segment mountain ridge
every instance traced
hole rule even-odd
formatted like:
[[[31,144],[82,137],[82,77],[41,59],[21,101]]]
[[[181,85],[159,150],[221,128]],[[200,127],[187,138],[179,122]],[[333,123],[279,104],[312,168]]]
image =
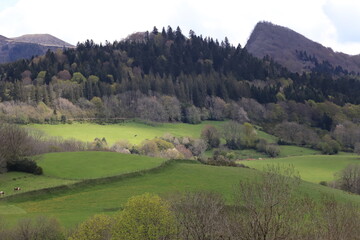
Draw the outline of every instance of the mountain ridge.
[[[5,63],[15,61],[21,59],[28,59],[34,56],[40,55],[44,55],[48,50],[54,51],[59,48],[74,48],[76,47],[64,41],[49,34],[29,34],[18,37],[10,38],[0,35],[0,63]]]
[[[16,42],[20,42],[33,43],[45,46],[49,46],[68,47],[72,48],[76,46],[74,46],[60,39],[49,34],[27,34],[17,37],[11,39],[15,41]]]
[[[360,73],[360,55],[350,55],[340,52],[336,52],[331,49],[320,44],[288,28],[270,23],[271,22],[259,22],[255,27],[245,47],[254,57],[262,58],[268,55],[277,62],[286,67],[293,72],[300,72],[307,71],[316,66],[316,62],[321,63],[326,60],[328,62],[334,67],[340,66],[344,70]]]

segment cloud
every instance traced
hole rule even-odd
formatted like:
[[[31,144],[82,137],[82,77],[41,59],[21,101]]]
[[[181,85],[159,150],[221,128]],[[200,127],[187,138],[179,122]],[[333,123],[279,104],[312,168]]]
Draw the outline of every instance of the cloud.
[[[349,43],[360,42],[360,23],[359,19],[360,13],[360,2],[357,0],[327,0],[327,1],[323,8],[325,13],[333,24],[336,29],[337,37],[340,42],[345,43]]]

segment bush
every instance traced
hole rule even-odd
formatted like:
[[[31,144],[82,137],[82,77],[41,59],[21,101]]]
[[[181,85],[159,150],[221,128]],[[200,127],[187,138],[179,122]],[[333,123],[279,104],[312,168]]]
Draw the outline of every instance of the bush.
[[[206,125],[202,130],[201,134],[201,138],[205,140],[206,141],[208,145],[208,149],[210,149],[218,147],[220,143],[220,134],[218,131],[215,127],[210,125]]]
[[[120,212],[114,217],[115,221],[112,230],[112,239],[141,239],[145,240],[156,239],[176,239],[177,232],[175,215],[171,212],[169,204],[156,195],[146,193],[142,195],[131,197],[126,204],[124,210]]]
[[[194,156],[193,155],[192,153],[188,148],[187,149],[184,145],[180,144],[176,146],[176,149],[185,157],[183,158],[190,159]]]
[[[352,192],[350,193],[360,194],[360,164],[350,164],[338,173],[337,174],[337,179],[336,183],[337,187],[345,191]]]
[[[173,149],[174,147],[175,146],[171,143],[162,139],[156,138],[155,139],[151,140],[155,142],[159,150],[161,151],[169,149]]]
[[[161,151],[160,156],[160,157],[168,159],[182,159],[185,157],[175,148],[171,148],[173,149],[168,149]]]
[[[41,167],[37,166],[36,162],[33,160],[28,158],[24,158],[12,163],[9,163],[8,166],[8,170],[11,171],[17,171],[31,173],[37,175],[42,175],[43,173],[43,171]]]
[[[278,146],[274,144],[268,144],[266,147],[266,154],[271,157],[276,157],[280,154],[280,150]]]
[[[56,219],[40,216],[34,220],[30,219],[24,219],[20,220],[14,230],[11,231],[12,238],[8,239],[24,240],[28,239],[33,240],[38,239],[44,240],[48,239],[55,240],[61,240],[65,239],[62,228],[59,223]]]
[[[235,162],[230,159],[235,159],[235,155],[231,152],[227,152],[218,149],[214,151],[213,156],[213,157],[208,159],[204,161],[202,161],[203,163],[216,166],[230,166],[234,167],[238,166]]]
[[[256,150],[259,152],[266,152],[266,148],[268,144],[268,142],[264,139],[259,139],[258,143],[256,145]]]
[[[144,155],[153,156],[157,156],[159,153],[159,149],[156,143],[152,140],[146,140],[144,141],[143,141],[139,149],[139,152]]]
[[[320,181],[319,184],[324,186],[328,186],[328,183],[325,181]]]
[[[266,153],[267,155],[271,157],[275,157],[279,155],[280,154],[280,150],[278,145],[274,144],[270,144],[264,139],[260,139],[256,145],[256,150],[260,152]]]
[[[111,228],[113,223],[113,219],[110,217],[106,215],[102,214],[97,214],[99,215],[95,215],[79,225],[73,234],[72,233],[68,240],[109,240],[111,237]]]
[[[194,156],[200,156],[206,151],[207,147],[207,146],[206,142],[202,139],[191,139],[189,144],[188,147]]]
[[[130,154],[131,145],[128,140],[121,140],[119,141],[118,141],[114,144],[111,146],[110,150],[113,151],[117,152],[122,153]]]
[[[323,141],[318,144],[318,148],[322,151],[323,154],[330,154],[328,155],[336,154],[338,153],[340,149],[340,145],[337,141],[332,139],[329,135],[327,135],[323,137]]]

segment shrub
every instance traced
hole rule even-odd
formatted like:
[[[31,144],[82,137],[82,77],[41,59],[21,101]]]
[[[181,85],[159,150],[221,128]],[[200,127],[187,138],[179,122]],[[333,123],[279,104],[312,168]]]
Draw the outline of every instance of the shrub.
[[[79,225],[76,229],[74,233],[70,236],[68,240],[107,240],[111,239],[111,228],[113,224],[113,219],[110,217],[101,213],[90,218],[84,222]]]
[[[224,124],[223,125],[222,134],[225,139],[227,147],[231,149],[240,149],[242,145],[242,125],[234,121],[230,121]]]
[[[171,143],[162,139],[156,138],[151,141],[155,142],[159,150],[161,151],[174,148],[174,145]]]
[[[280,154],[280,150],[278,146],[274,144],[268,144],[266,147],[266,154],[271,157],[275,157],[279,155]]]
[[[268,142],[264,139],[259,139],[258,143],[256,145],[256,150],[260,152],[266,152],[266,148],[268,144]]]
[[[350,164],[338,173],[337,172],[337,177],[336,186],[345,191],[351,192],[353,193],[360,194],[360,164]]]
[[[218,147],[220,143],[220,134],[217,129],[213,126],[209,125],[206,125],[202,130],[201,134],[201,138],[207,142],[208,146],[209,149]]]
[[[226,218],[226,207],[225,202],[222,196],[216,193],[198,192],[190,192],[183,194],[177,194],[170,197],[171,207],[176,217],[176,219],[179,225],[179,229],[180,239],[230,239]]]
[[[160,157],[170,159],[182,159],[185,157],[175,148],[171,148],[173,149],[168,149],[161,151],[160,156]]]
[[[217,149],[217,150],[214,151],[213,156],[213,157],[206,160],[207,161],[202,161],[206,164],[217,166],[230,166],[234,167],[239,166],[231,159],[236,157],[235,156],[234,153],[230,152],[228,152]]]
[[[144,240],[167,239],[175,239],[177,234],[175,215],[171,212],[169,204],[156,195],[146,193],[142,195],[131,197],[126,204],[124,210],[118,213],[115,217],[115,222],[112,229],[113,239],[140,239]]]
[[[185,157],[183,158],[190,159],[194,156],[193,155],[192,153],[188,148],[187,149],[184,145],[180,144],[178,145],[176,145],[176,149]]]
[[[197,124],[201,123],[201,118],[199,109],[192,105],[188,107],[186,107],[184,113],[185,111],[184,118],[184,122],[192,124]]]
[[[194,156],[199,156],[203,154],[206,150],[207,149],[207,145],[205,141],[202,139],[192,139],[190,142],[189,147],[188,147],[191,151]]]
[[[131,145],[128,140],[120,140],[118,141],[114,144],[111,146],[110,150],[113,151],[117,152],[122,153],[130,154]]]
[[[93,150],[106,150],[108,147],[107,142],[104,136],[102,139],[96,138],[95,137],[94,141],[92,145],[93,145]]]
[[[37,166],[36,162],[33,160],[28,158],[24,158],[8,164],[8,170],[11,171],[17,171],[31,173],[36,175],[40,175],[43,174],[43,171],[41,167]]]
[[[320,181],[319,184],[324,186],[328,186],[328,183],[325,181]]]
[[[322,143],[321,141],[318,145],[318,147],[322,152],[323,154],[327,154],[331,155],[333,154],[337,154],[340,149],[340,145],[337,141],[333,139],[328,135],[327,135],[322,138]]]
[[[139,149],[139,153],[143,154],[144,155],[153,156],[157,156],[159,154],[159,150],[158,146],[155,141],[150,140],[146,140],[144,141],[143,141]]]
[[[53,218],[43,217],[45,216],[39,216],[35,220],[29,219],[24,219],[20,220],[15,228],[12,232],[12,239],[20,240],[24,239],[40,239],[63,240],[64,236],[62,228],[57,220]]]

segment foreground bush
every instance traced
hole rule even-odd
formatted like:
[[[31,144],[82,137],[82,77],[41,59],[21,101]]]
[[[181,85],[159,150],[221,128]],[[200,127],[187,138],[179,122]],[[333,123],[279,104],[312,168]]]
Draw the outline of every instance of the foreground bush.
[[[27,158],[23,158],[25,159],[21,159],[13,163],[9,163],[8,166],[7,165],[9,171],[17,171],[31,173],[36,175],[40,175],[43,174],[43,170],[41,167],[37,166],[36,162],[34,160]]]
[[[170,239],[169,240],[176,238],[176,223],[174,214],[170,210],[169,204],[156,195],[147,193],[142,195],[133,197],[127,202],[123,211],[119,212],[115,218],[115,223],[113,226],[112,234],[112,239],[143,240]]]
[[[111,230],[113,223],[113,219],[106,215],[100,214],[92,217],[87,220],[79,225],[72,235],[70,236],[68,240],[107,240],[111,239]]]
[[[0,227],[0,239],[3,240],[65,240],[64,231],[57,220],[53,218],[43,217],[45,216],[41,216],[34,219],[21,219],[15,227],[11,230],[1,229],[1,226]],[[0,222],[0,226],[1,225],[5,223]]]

